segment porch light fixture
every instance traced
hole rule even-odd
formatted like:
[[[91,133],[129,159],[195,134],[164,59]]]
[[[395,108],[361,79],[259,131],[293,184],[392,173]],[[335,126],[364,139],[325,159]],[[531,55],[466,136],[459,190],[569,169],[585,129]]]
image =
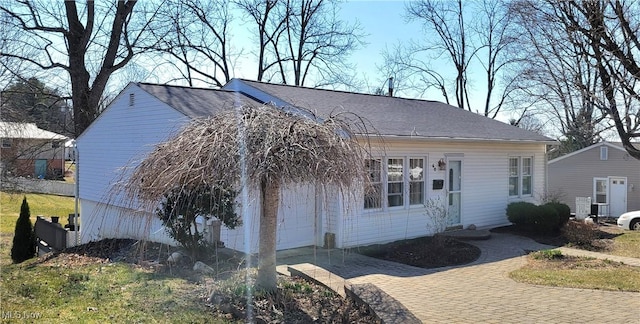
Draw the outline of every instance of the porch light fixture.
[[[439,170],[444,171],[442,170],[446,170],[446,163],[444,159],[445,158],[441,158],[437,163],[437,167],[435,164],[432,164],[432,169],[433,167],[434,171]]]

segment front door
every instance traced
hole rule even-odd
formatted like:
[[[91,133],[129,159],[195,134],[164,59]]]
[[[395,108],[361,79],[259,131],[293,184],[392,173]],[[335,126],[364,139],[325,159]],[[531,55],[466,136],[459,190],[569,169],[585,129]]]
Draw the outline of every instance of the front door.
[[[461,224],[461,204],[462,182],[462,160],[458,159],[450,159],[448,161],[447,173],[448,207],[449,225]]]
[[[623,177],[609,177],[609,194],[610,216],[614,217],[618,217],[627,211],[627,179]]]
[[[43,179],[45,178],[47,170],[47,160],[45,159],[38,159],[36,160],[35,161],[35,174],[36,178]]]

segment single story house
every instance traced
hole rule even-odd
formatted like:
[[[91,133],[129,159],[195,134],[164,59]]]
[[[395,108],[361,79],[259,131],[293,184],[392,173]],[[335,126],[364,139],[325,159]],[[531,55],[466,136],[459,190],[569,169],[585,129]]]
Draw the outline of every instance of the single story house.
[[[66,136],[38,128],[35,123],[4,122],[0,121],[1,157],[0,169],[7,175],[24,177],[43,178],[57,178],[62,177],[64,169],[64,142],[68,139]]]
[[[640,210],[640,161],[633,158],[626,152],[620,143],[606,142],[601,142],[549,161],[548,166],[548,191],[560,197],[562,201],[570,206],[575,213],[575,197],[591,197],[591,203],[599,205],[599,216],[617,217],[628,211],[635,210]]]
[[[546,191],[546,146],[555,142],[546,137],[439,102],[273,84],[237,79],[233,79],[220,90],[137,83],[130,83],[77,140],[79,188],[82,222],[81,238],[83,242],[111,237],[147,238],[165,242],[166,236],[158,219],[135,216],[146,212],[129,210],[112,186],[119,181],[118,170],[135,166],[155,145],[175,134],[192,118],[210,116],[221,110],[244,104],[270,104],[289,108],[302,107],[315,111],[319,117],[337,113],[352,113],[365,119],[378,136],[371,138],[372,159],[363,162],[370,166],[372,183],[379,189],[377,194],[365,196],[364,191],[342,195],[333,190],[312,184],[302,184],[283,190],[278,222],[277,245],[278,250],[312,245],[344,248],[375,243],[380,243],[432,234],[434,230],[424,204],[438,204],[447,211],[450,218],[447,225],[487,227],[509,224],[504,211],[511,201],[534,201]],[[221,239],[226,246],[238,250],[256,252],[258,245],[258,196],[249,192],[249,204],[242,207],[243,227],[233,230],[222,228]]]

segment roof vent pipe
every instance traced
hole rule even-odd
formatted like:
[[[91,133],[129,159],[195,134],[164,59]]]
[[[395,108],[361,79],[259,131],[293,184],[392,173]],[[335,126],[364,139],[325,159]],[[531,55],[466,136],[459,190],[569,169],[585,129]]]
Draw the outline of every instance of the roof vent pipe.
[[[389,77],[388,82],[388,96],[393,97],[393,77]]]

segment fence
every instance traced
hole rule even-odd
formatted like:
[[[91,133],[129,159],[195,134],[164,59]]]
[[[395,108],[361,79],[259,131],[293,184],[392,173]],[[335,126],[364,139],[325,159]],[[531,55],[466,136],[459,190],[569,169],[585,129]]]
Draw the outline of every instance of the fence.
[[[75,240],[76,234],[75,230],[80,230],[74,226],[67,226],[67,228],[63,228],[61,224],[59,223],[57,218],[52,217],[52,221],[47,220],[41,216],[37,216],[36,223],[35,221],[34,229],[38,251],[38,255],[41,255],[45,253],[62,251],[68,247],[75,246]],[[73,213],[68,217],[71,221]]]
[[[38,180],[23,178],[10,178],[2,182],[2,189],[14,190],[19,191],[26,192],[50,194],[73,197],[75,194],[75,184],[71,183],[67,183],[60,181],[42,180]]]

